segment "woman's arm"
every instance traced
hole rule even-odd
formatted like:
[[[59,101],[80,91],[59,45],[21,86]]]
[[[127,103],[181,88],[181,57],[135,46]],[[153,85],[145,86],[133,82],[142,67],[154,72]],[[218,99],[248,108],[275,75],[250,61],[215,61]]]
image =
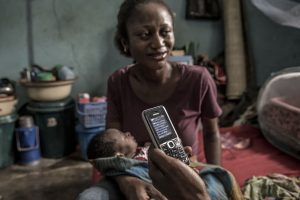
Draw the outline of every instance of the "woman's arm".
[[[202,121],[203,129],[204,143],[204,147],[206,159],[209,164],[221,165],[221,148],[220,135],[218,125],[218,118],[214,118],[210,119],[211,118],[203,118]]]

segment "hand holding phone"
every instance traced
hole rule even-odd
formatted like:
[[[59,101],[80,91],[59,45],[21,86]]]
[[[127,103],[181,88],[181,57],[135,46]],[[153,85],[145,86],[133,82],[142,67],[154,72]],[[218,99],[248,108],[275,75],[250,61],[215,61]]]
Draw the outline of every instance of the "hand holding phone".
[[[178,136],[176,131],[166,110],[164,106],[159,106],[144,110],[142,113],[142,117],[145,125],[149,133],[153,143],[155,147],[160,149],[164,151],[168,155],[178,159],[187,164],[190,162],[188,157],[184,150],[182,145],[181,140]]]

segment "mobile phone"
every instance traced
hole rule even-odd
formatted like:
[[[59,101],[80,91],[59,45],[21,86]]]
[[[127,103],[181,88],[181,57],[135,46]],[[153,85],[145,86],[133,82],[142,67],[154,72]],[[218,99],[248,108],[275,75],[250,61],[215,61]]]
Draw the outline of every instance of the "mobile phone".
[[[170,118],[164,106],[161,105],[159,106],[147,109],[142,112],[142,117],[145,125],[149,133],[153,143],[155,147],[160,149],[164,151],[168,155],[178,159],[187,164],[190,162],[188,157],[184,150],[183,145],[182,147],[181,139],[179,138]]]

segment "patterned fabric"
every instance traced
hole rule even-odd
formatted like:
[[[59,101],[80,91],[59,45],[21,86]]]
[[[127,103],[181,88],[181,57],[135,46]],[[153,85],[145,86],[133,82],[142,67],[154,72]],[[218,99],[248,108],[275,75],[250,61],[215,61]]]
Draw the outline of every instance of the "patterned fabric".
[[[133,159],[140,160],[148,161],[148,151],[150,146],[150,142],[148,146],[141,147],[137,147],[137,149],[136,153],[133,158]]]
[[[260,200],[269,198],[270,199],[282,199],[295,200],[300,199],[300,177],[288,177],[281,174],[271,174],[267,176],[262,176],[254,177],[248,180],[243,188],[243,193],[246,200]]]

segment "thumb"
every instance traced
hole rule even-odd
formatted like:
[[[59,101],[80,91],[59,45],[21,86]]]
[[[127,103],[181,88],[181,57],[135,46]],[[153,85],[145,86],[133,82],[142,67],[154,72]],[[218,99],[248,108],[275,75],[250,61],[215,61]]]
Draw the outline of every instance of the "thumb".
[[[193,154],[191,146],[186,146],[185,145],[184,150],[189,157],[191,157]]]

